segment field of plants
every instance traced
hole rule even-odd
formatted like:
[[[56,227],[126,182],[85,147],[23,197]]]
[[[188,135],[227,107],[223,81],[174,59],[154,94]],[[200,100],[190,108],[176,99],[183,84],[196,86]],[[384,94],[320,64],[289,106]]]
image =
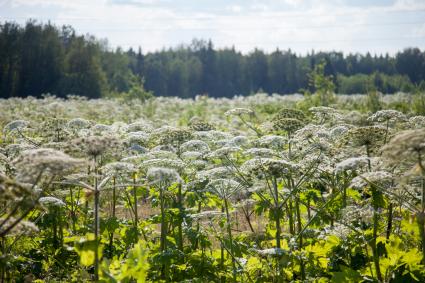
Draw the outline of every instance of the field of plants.
[[[90,100],[72,96],[65,100],[46,95],[43,99],[20,98],[0,99],[0,282],[350,282],[425,282],[425,129],[425,94],[397,94],[389,96],[372,93],[368,95],[325,97],[293,95],[285,96],[258,94],[252,96],[216,99],[200,96],[194,100],[156,97],[146,101],[107,99]]]

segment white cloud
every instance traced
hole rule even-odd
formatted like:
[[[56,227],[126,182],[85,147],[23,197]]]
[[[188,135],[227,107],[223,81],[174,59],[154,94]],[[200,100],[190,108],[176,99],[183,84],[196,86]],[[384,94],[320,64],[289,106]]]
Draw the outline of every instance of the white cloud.
[[[425,2],[417,0],[399,0],[390,5],[349,6],[342,0],[267,0],[263,1],[252,0],[236,4],[229,1],[229,5],[222,7],[216,5],[209,9],[201,9],[179,10],[175,3],[169,0],[93,0],[89,1],[77,0],[72,1],[62,0],[11,0],[0,11],[0,18],[15,15],[26,17],[30,11],[33,18],[39,11],[34,7],[42,7],[44,11],[51,11],[48,17],[58,24],[72,24],[79,33],[90,33],[102,38],[108,38],[111,46],[136,47],[140,45],[145,51],[160,49],[164,46],[175,46],[180,43],[189,43],[192,38],[212,39],[215,45],[220,47],[233,45],[245,53],[257,46],[267,51],[273,51],[278,45],[282,50],[290,47],[295,51],[304,53],[313,49],[317,50],[372,51],[395,51],[401,45],[424,45],[425,41],[413,41],[393,40],[410,34],[414,37],[425,37],[425,23],[417,27],[412,35],[413,25],[397,25],[398,22],[406,21],[404,11],[408,11],[409,15],[418,15],[411,7],[421,7]],[[211,5],[212,1],[204,0]]]

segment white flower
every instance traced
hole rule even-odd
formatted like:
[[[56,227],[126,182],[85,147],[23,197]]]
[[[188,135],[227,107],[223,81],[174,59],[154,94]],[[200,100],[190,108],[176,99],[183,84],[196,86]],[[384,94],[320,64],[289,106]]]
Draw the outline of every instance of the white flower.
[[[40,173],[44,173],[54,175],[61,175],[82,164],[84,161],[73,158],[62,152],[48,148],[37,148],[39,149],[24,150],[21,154],[14,162],[16,169],[17,167],[18,177],[21,181],[31,183],[32,181],[36,181]]]
[[[208,145],[206,142],[199,140],[191,140],[184,143],[180,146],[180,151],[182,152],[191,151],[206,152],[210,150]]]
[[[280,149],[285,145],[286,141],[286,140],[284,137],[276,135],[265,135],[267,136],[263,136],[254,142],[258,145],[258,146],[272,148],[276,149]]]
[[[240,136],[233,137],[230,141],[230,143],[236,146],[245,146],[249,144],[249,141],[247,137],[246,136],[238,135]]]
[[[331,138],[337,138],[341,136],[343,134],[349,130],[349,127],[345,125],[339,125],[334,127],[329,130],[329,134]]]
[[[367,120],[374,122],[385,122],[390,121],[394,122],[399,121],[405,121],[406,119],[406,117],[402,112],[394,110],[382,110],[378,111],[368,118]]]
[[[146,132],[140,131],[136,132],[132,132],[128,133],[127,137],[125,140],[126,143],[131,144],[147,144],[149,140],[150,136]]]
[[[246,115],[254,115],[254,111],[250,109],[244,108],[234,108],[229,110],[224,113],[225,116],[232,116],[230,115],[240,116],[245,114]]]
[[[150,168],[155,167],[168,168],[172,168],[178,170],[182,170],[185,166],[184,162],[181,161],[176,159],[165,159],[158,158],[156,159],[151,159],[143,161],[141,165],[141,168]]]
[[[111,126],[102,124],[97,124],[93,126],[93,130],[96,132],[108,132],[112,130]]]
[[[39,203],[45,206],[50,207],[61,207],[65,206],[65,203],[61,200],[57,198],[53,197],[42,197],[39,199]]]
[[[203,153],[202,152],[194,151],[186,151],[181,154],[181,158],[186,161],[194,161],[200,159],[202,159],[203,155]]]
[[[75,118],[68,121],[67,126],[69,128],[77,130],[89,128],[90,126],[90,121],[80,118]]]
[[[147,132],[149,133],[153,131],[153,127],[148,122],[144,121],[139,121],[132,123],[127,126],[127,130],[130,132],[136,132],[140,131]]]
[[[204,211],[196,214],[192,214],[191,217],[195,220],[210,220],[212,219],[224,217],[225,215],[223,212],[219,211],[212,210],[210,211]]]
[[[114,136],[110,135],[102,135],[98,136],[92,136],[82,137],[73,141],[74,145],[79,149],[83,151],[87,154],[91,156],[98,156],[104,153],[109,150],[116,150],[116,148],[120,143],[118,138]]]
[[[242,149],[240,147],[230,146],[225,146],[223,147],[218,149],[214,151],[207,155],[210,158],[222,158],[227,157],[232,154],[235,153],[240,152]]]
[[[251,148],[249,149],[244,151],[244,154],[249,155],[251,155],[257,157],[261,157],[270,158],[278,156],[278,154],[274,151],[272,149],[264,148]]]
[[[324,227],[322,232],[325,236],[330,235],[334,235],[343,240],[346,240],[348,237],[353,231],[349,228],[339,223],[336,223],[332,226],[330,226]]]
[[[357,157],[349,158],[340,162],[336,165],[335,172],[337,173],[350,170],[353,171],[363,167],[366,167],[370,161],[370,158],[363,156],[361,157]]]
[[[356,189],[360,189],[370,185],[387,188],[391,186],[392,184],[393,177],[390,173],[383,171],[376,171],[372,172],[366,172],[354,178],[351,183],[351,186]]]
[[[121,174],[129,174],[137,171],[137,169],[132,163],[126,162],[111,162],[113,163],[109,163],[102,167],[103,170],[108,174],[116,175]]]
[[[229,177],[233,174],[232,173],[227,167],[214,167],[214,168],[207,170],[199,171],[197,174],[196,178],[203,181],[203,180],[220,179]]]
[[[24,128],[28,126],[29,122],[28,122],[24,120],[14,120],[16,121],[12,121],[5,125],[3,129],[4,132],[9,132],[14,130],[18,130]]]
[[[237,194],[241,190],[243,189],[242,185],[238,182],[234,180],[230,179],[214,179],[209,182],[207,188],[208,191],[215,194],[221,198],[224,199],[228,199],[233,196]]]
[[[266,173],[272,175],[279,176],[284,175],[297,170],[298,166],[290,162],[281,159],[265,158],[254,158],[246,161],[241,167],[241,171],[249,175],[253,174],[259,178],[263,178]]]
[[[264,257],[271,256],[280,256],[284,255],[287,251],[284,250],[280,248],[267,248],[269,249],[255,250],[259,255]]]
[[[414,116],[409,119],[409,123],[413,125],[413,127],[417,129],[420,128],[425,128],[425,116]]]
[[[32,222],[23,220],[24,221],[21,221],[15,226],[6,234],[9,236],[20,235],[22,234],[27,235],[31,235],[39,231],[38,227]],[[4,231],[5,228],[6,230],[9,226],[17,220],[11,216],[0,228],[0,233]],[[2,223],[5,219],[1,218],[0,219],[0,223]]]
[[[157,185],[161,186],[161,185],[165,184],[169,185],[173,183],[178,183],[182,182],[182,181],[179,175],[176,170],[167,168],[149,168],[147,172],[147,179],[151,185]]]
[[[344,223],[358,223],[363,222],[368,224],[372,223],[373,215],[373,207],[369,205],[363,206],[350,205],[343,209],[341,213],[342,217],[342,221],[344,221]]]

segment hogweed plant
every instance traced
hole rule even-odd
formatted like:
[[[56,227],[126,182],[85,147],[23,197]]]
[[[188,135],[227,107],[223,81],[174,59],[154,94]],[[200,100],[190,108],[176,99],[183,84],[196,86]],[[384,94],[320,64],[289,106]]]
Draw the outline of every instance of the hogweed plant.
[[[74,97],[65,100],[52,97],[1,100],[0,106],[0,281],[5,282],[244,282],[425,282],[425,165],[424,161],[425,117],[407,107],[411,102],[406,95],[390,96],[380,95],[379,107],[371,114],[367,96],[335,96],[319,75],[318,95],[311,98],[260,94],[230,99],[199,98],[194,100],[175,98],[157,98],[129,103],[113,99],[90,100]]]

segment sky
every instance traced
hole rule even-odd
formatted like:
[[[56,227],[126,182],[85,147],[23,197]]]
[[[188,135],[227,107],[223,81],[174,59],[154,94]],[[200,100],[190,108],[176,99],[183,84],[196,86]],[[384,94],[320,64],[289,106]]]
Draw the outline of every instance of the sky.
[[[425,0],[360,0],[356,1],[338,0],[187,0],[0,0],[0,22],[13,21],[23,24],[30,18],[45,23],[49,21],[57,25],[72,25],[79,34],[91,34],[100,39],[107,39],[110,48],[121,47],[126,50],[131,47],[137,49],[140,45],[144,53],[191,43],[192,39],[211,39],[216,48],[232,47],[246,54],[256,47],[270,53],[278,48],[282,50],[290,49],[299,54],[305,54],[312,51],[336,51],[381,54],[386,53],[393,54],[407,47],[418,47],[425,50]]]

